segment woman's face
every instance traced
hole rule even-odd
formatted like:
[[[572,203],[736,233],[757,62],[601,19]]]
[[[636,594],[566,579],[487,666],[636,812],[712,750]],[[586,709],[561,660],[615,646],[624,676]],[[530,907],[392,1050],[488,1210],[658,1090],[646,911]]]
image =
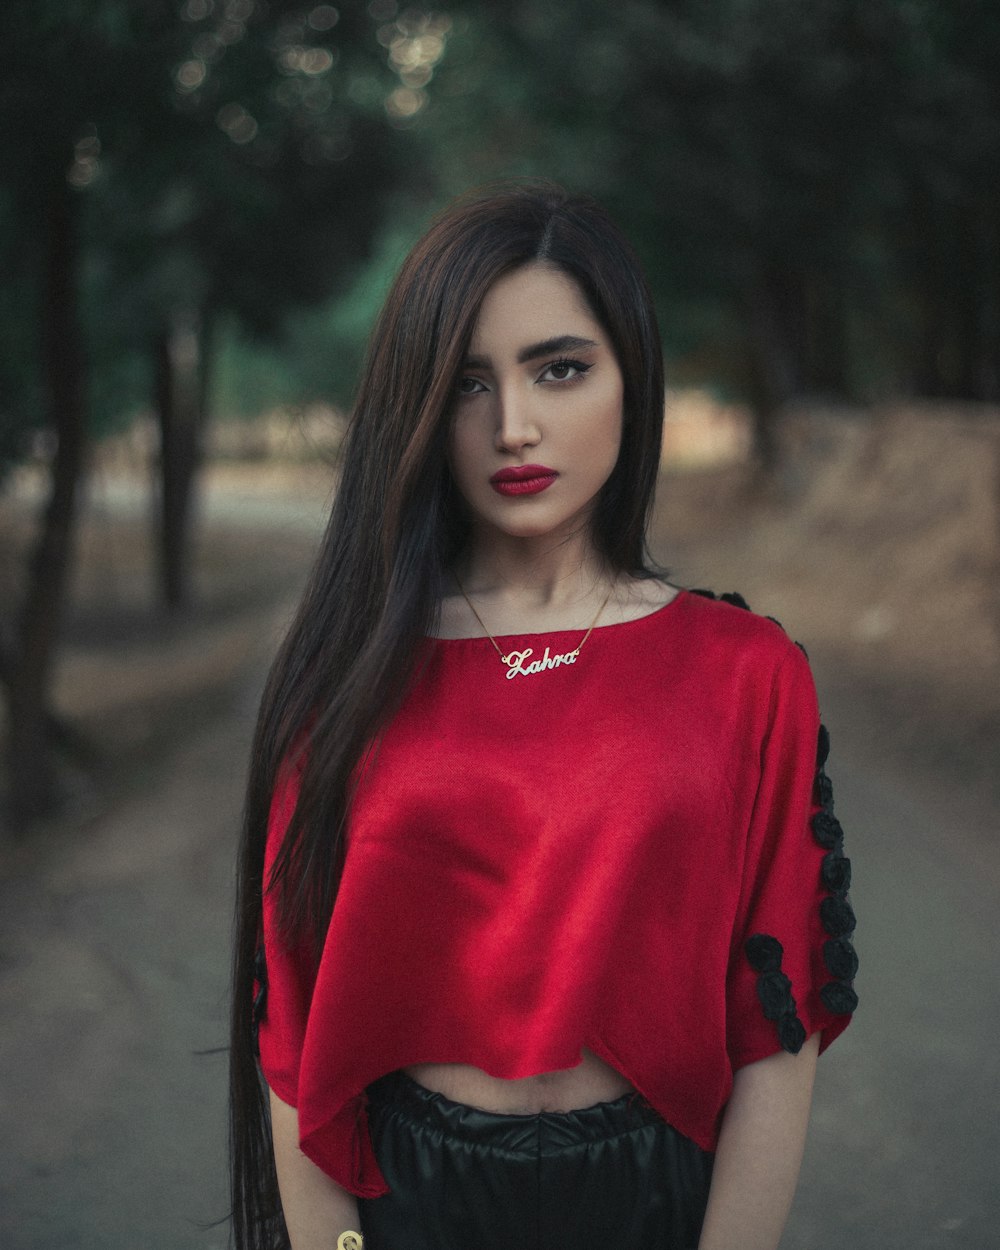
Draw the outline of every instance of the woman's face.
[[[456,388],[449,442],[449,464],[456,483],[473,516],[479,539],[492,535],[528,538],[576,532],[587,524],[598,495],[616,465],[622,433],[623,379],[606,333],[594,317],[576,283],[566,273],[540,263],[526,266],[500,278],[486,294]]]

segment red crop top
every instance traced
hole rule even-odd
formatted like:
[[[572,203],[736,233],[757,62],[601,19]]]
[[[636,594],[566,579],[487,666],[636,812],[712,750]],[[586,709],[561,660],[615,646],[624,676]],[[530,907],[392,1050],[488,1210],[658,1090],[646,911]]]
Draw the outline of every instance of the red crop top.
[[[366,763],[350,814],[344,871],[318,972],[300,951],[285,949],[274,934],[274,897],[265,893],[264,932],[267,990],[258,1028],[262,1074],[279,1098],[297,1107],[302,1150],[343,1187],[364,1198],[387,1192],[367,1130],[365,1086],[386,1072],[419,1063],[462,1062],[506,1079],[573,1067],[585,1046],[626,1077],[666,1120],[705,1149],[713,1149],[735,1070],[821,1030],[824,1047],[846,1027],[855,1003],[849,871],[823,765],[826,748],[807,659],[777,625],[732,604],[682,591],[671,603],[641,619],[595,629],[577,662],[508,676],[489,639],[430,640],[412,688]],[[267,871],[296,804],[298,775],[286,768],[272,802]],[[579,631],[509,639],[510,644],[552,656],[572,650]]]

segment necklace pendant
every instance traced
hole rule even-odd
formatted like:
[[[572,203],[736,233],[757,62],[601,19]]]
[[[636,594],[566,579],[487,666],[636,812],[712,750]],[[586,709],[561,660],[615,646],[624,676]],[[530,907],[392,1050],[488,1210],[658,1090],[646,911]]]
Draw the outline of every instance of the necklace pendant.
[[[522,675],[527,676],[575,663],[579,652],[579,648],[563,654],[550,655],[550,648],[546,646],[543,656],[536,660],[529,660],[534,653],[532,647],[519,652],[512,651],[502,658],[504,663],[508,666],[506,677],[509,680]]]
[[[455,573],[454,578],[459,590],[476,620],[489,640],[501,661],[507,669],[506,676],[508,680],[518,676],[526,676],[575,663],[583,646],[587,642],[611,596],[614,586],[613,581],[598,611],[576,648],[566,653],[551,655],[547,646],[540,660],[530,660],[534,653],[532,647],[521,651],[512,651],[504,655],[498,643],[486,626]]]

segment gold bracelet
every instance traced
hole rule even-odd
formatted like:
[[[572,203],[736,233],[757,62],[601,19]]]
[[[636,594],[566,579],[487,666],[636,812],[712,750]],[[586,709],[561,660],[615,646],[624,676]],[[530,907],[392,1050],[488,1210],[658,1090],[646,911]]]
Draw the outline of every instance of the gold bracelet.
[[[337,1241],[336,1250],[363,1250],[364,1241],[362,1234],[349,1230],[340,1234]]]

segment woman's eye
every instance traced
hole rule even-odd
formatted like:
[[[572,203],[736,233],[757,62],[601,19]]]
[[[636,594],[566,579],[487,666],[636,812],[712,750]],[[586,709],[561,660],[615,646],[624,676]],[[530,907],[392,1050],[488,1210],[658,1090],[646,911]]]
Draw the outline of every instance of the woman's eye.
[[[472,395],[486,389],[479,380],[470,376],[466,376],[459,379],[457,390],[460,395]]]
[[[583,376],[592,366],[579,361],[571,360],[561,360],[548,364],[542,374],[540,380],[562,382],[571,381]]]

